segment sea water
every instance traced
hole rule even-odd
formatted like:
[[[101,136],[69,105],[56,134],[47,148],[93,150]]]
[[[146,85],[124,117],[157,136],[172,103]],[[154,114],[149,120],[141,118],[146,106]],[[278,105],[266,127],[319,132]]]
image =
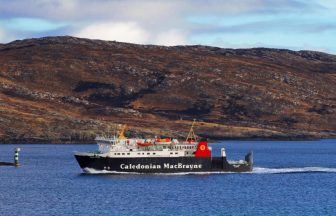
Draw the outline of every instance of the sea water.
[[[225,147],[229,161],[242,159],[249,150],[253,150],[255,167],[253,173],[203,174],[186,173],[177,175],[150,175],[146,174],[118,175],[112,175],[94,171],[90,174],[83,174],[73,156],[74,151],[96,151],[96,145],[0,145],[0,161],[12,161],[14,148],[21,147],[20,159],[21,167],[0,167],[0,215],[174,215],[336,215],[336,140],[321,140],[319,141],[225,141],[212,144],[214,154],[220,155],[220,148]]]

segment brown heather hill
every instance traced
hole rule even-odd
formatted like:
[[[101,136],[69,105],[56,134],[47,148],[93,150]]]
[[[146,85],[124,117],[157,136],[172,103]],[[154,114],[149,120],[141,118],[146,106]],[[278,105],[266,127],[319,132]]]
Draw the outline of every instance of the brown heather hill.
[[[336,56],[318,52],[259,48],[251,49],[227,49],[203,46],[178,46],[172,47],[141,45],[66,37],[48,37],[37,39],[29,39],[0,45],[0,143],[29,142],[55,143],[78,142],[92,142],[96,133],[107,132],[113,123],[127,123],[131,129],[128,133],[147,135],[185,136],[191,122],[195,118],[199,121],[196,131],[202,136],[213,138],[229,138],[250,139],[255,138],[278,139],[293,139],[336,137]]]

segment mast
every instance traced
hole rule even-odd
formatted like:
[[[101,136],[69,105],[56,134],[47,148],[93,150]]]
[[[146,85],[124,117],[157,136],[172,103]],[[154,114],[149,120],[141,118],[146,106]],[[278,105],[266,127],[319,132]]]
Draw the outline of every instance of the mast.
[[[125,123],[124,125],[122,125],[119,133],[119,137],[117,138],[122,139],[124,139],[122,140],[126,139],[126,138],[124,134],[125,131],[127,126]]]
[[[194,129],[194,125],[196,121],[196,119],[194,119],[190,129],[188,135],[186,139],[186,143],[187,142],[190,140],[196,141],[196,137],[193,127]]]

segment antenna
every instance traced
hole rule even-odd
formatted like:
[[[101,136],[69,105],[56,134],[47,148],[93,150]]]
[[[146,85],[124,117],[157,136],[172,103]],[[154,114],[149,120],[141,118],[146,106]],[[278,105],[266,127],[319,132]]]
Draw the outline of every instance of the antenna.
[[[119,124],[114,124],[114,126],[113,137],[116,138],[117,136],[117,135]]]

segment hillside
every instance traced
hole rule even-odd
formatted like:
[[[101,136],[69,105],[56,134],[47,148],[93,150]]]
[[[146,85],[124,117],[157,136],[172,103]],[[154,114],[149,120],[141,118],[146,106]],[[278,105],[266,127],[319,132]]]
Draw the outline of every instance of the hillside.
[[[64,36],[22,40],[0,45],[0,143],[34,142],[45,143],[92,142],[96,133],[106,133],[113,130],[113,123],[125,123],[130,127],[129,134],[152,135],[185,136],[193,118],[198,120],[196,131],[201,136],[219,139],[225,138],[246,139],[264,138],[269,139],[299,139],[336,137],[336,56],[318,52],[259,48],[249,49],[227,49],[203,46],[180,46],[170,47],[132,44],[75,38]]]

